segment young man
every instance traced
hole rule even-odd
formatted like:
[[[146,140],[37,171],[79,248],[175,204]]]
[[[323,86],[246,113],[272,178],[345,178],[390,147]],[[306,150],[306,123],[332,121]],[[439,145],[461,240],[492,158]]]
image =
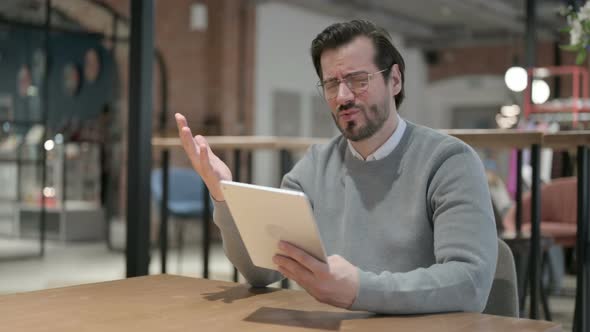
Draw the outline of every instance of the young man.
[[[461,141],[400,119],[397,110],[403,99],[404,61],[393,45],[387,32],[367,21],[351,21],[330,26],[317,36],[311,46],[312,58],[320,80],[319,86],[329,106],[335,122],[342,134],[323,146],[313,146],[283,179],[282,187],[305,192],[311,202],[316,220],[329,257],[327,263],[320,262],[303,251],[287,243],[280,243],[279,248],[286,253],[273,259],[281,273],[253,266],[226,205],[219,184],[222,179],[231,179],[231,173],[227,166],[215,156],[202,136],[193,137],[182,114],[176,115],[180,135],[185,149],[195,169],[203,177],[215,202],[214,220],[221,230],[225,251],[231,261],[253,286],[265,286],[285,276],[295,281],[319,301],[339,307],[383,313],[420,313],[454,311],[480,311],[484,309],[491,286],[497,258],[497,238],[490,197],[482,164],[474,151]]]

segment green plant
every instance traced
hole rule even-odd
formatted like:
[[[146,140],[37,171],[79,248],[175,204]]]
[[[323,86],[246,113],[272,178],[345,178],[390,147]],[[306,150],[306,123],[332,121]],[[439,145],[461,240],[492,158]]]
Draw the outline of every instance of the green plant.
[[[590,47],[590,2],[587,2],[577,10],[570,6],[562,10],[562,14],[567,18],[567,26],[561,30],[562,32],[569,33],[570,41],[569,45],[561,45],[560,47],[565,50],[575,52],[577,53],[576,58],[576,63],[579,65],[583,64],[587,57],[588,48]]]

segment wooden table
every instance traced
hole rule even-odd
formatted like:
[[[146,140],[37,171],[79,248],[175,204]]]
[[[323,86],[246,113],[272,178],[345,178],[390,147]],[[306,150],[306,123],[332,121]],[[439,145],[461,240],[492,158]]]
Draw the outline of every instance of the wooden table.
[[[453,129],[451,130],[440,130],[444,133],[462,140],[466,143],[473,147],[492,148],[514,148],[518,149],[529,148],[534,145],[540,145],[543,140],[543,133],[539,131],[523,131],[504,129]]]
[[[245,150],[261,150],[265,149],[276,150],[284,149],[291,150],[302,150],[306,149],[313,144],[326,144],[330,139],[316,138],[294,137],[260,136],[207,136],[207,141],[213,150],[232,150],[236,149]],[[152,146],[158,148],[170,148],[182,146],[179,138],[175,137],[154,137],[152,140]]]
[[[375,331],[499,331],[503,332],[520,331],[561,331],[560,326],[550,322],[508,318],[474,313],[457,313],[428,315],[382,316],[364,312],[350,312],[319,303],[302,291],[271,289],[251,289],[246,286],[232,283],[167,275],[157,275],[11,295],[0,296],[1,329],[10,332],[71,331],[139,331],[143,332],[158,331]]]

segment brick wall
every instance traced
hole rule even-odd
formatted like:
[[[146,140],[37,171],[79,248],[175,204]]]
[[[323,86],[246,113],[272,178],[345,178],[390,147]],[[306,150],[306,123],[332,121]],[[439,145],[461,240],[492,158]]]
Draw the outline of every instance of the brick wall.
[[[169,88],[168,104],[169,114],[169,129],[174,130],[171,115],[177,112],[185,114],[189,121],[189,125],[196,131],[207,134],[225,134],[230,135],[251,133],[252,96],[254,53],[254,24],[255,8],[251,1],[241,0],[176,0],[174,1],[156,1],[155,14],[155,44],[162,53],[166,62]],[[194,3],[204,3],[208,10],[208,29],[204,31],[190,31],[190,6]],[[129,16],[129,1],[113,0],[101,0],[127,17]],[[159,93],[157,89],[159,82],[159,76],[155,67],[154,112],[160,112]],[[121,72],[129,70],[121,60]],[[246,121],[240,126],[236,124],[237,120]],[[119,54],[120,58],[128,54]],[[158,124],[155,116],[154,125]]]

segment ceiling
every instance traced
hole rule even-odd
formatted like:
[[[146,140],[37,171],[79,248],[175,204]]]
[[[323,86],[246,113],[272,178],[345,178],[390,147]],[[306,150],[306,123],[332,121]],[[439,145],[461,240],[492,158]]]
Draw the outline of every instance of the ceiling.
[[[525,6],[527,0],[249,0],[257,3],[280,2],[301,7],[318,13],[345,18],[361,18],[368,19],[404,37],[407,46],[427,49],[431,49],[511,42],[517,39],[524,39],[526,15]],[[565,21],[557,12],[566,0],[535,0],[537,15],[537,38],[546,40],[558,38],[558,30],[565,25]],[[0,0],[0,18],[44,24],[44,0]],[[54,14],[52,18],[52,25],[68,28],[80,28],[75,19],[68,18],[67,7],[85,5],[96,7],[97,0],[54,0]]]
[[[361,18],[368,19],[386,28],[403,36],[409,46],[429,49],[504,42],[518,38],[524,38],[526,17],[526,0],[275,0],[275,2],[282,2],[297,5],[319,13],[349,18]],[[565,0],[536,0],[537,22],[537,38],[542,39],[557,39],[558,30],[565,25],[565,21],[558,13]]]
[[[23,22],[41,25],[45,24],[45,1],[37,0],[0,0],[0,21],[4,20],[8,20],[12,22]],[[76,20],[69,17],[55,7],[52,8],[51,25],[53,26],[67,29],[82,30],[82,26]]]

